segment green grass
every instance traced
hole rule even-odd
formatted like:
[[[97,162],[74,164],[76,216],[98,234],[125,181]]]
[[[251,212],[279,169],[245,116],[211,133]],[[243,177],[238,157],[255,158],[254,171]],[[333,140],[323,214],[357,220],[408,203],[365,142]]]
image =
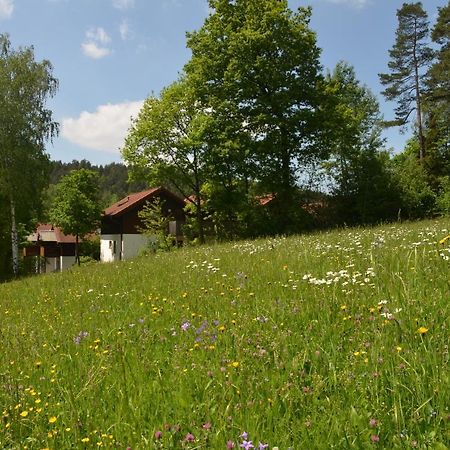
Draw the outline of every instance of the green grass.
[[[279,450],[404,448],[445,449],[449,444],[450,406],[448,365],[450,278],[450,240],[443,244],[437,242],[450,233],[449,219],[368,229],[353,229],[289,238],[281,238],[186,249],[116,264],[93,264],[61,274],[46,275],[0,285],[0,448],[13,449],[113,448],[118,449],[215,449],[240,448],[244,431],[257,449],[261,442]]]

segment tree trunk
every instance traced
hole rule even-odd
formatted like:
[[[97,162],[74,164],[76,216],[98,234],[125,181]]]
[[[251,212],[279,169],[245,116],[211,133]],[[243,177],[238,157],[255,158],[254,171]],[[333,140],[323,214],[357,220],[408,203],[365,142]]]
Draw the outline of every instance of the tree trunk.
[[[423,130],[422,118],[422,114],[421,95],[419,83],[419,72],[416,51],[416,41],[414,42],[413,55],[415,78],[416,105],[417,113],[417,121],[419,140],[419,160],[422,162],[425,156],[425,142]]]
[[[75,254],[76,263],[80,266],[79,247],[79,236],[80,235],[76,234],[75,252]]]
[[[18,239],[17,224],[16,222],[15,205],[14,201],[11,195],[10,200],[11,226],[11,239],[12,259],[12,263],[13,273],[16,278],[19,273],[19,256]]]
[[[199,240],[201,244],[204,244],[205,242],[204,230],[203,215],[201,205],[201,200],[199,196],[198,199],[196,203],[196,217],[198,226],[199,236]]]

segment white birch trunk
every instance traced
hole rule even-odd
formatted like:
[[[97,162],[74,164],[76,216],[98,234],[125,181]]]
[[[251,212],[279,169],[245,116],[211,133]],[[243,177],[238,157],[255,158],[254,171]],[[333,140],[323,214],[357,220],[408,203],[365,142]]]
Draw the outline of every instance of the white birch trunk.
[[[12,256],[12,260],[13,272],[14,276],[18,276],[19,272],[19,248],[17,227],[15,209],[15,204],[12,196],[10,200],[11,216],[11,240]]]

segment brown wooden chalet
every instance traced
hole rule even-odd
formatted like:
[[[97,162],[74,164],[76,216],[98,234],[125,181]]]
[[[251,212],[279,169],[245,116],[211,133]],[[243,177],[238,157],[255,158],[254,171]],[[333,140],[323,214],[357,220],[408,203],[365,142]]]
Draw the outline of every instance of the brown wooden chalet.
[[[38,261],[36,267],[36,272],[47,272],[62,271],[72,266],[75,262],[75,244],[76,240],[75,236],[69,235],[65,235],[60,228],[55,227],[51,224],[39,224],[35,232],[28,236],[27,240],[29,245],[23,248],[23,257],[37,257]]]
[[[183,239],[181,227],[185,220],[184,206],[186,205],[184,200],[163,187],[159,187],[140,192],[131,194],[107,208],[102,215],[101,226],[101,261],[113,261],[132,258],[137,255],[142,248],[147,244],[148,238],[143,236],[140,229],[143,225],[139,217],[139,213],[149,201],[151,202],[158,198],[162,200],[162,204],[163,214],[173,219],[169,224],[168,233],[174,236],[177,243],[181,243]]]

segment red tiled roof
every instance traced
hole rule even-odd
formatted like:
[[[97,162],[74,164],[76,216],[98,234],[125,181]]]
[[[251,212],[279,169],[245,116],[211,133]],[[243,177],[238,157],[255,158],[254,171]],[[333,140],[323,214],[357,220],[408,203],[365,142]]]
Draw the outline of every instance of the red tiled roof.
[[[276,197],[272,194],[269,194],[265,195],[256,197],[257,202],[262,206],[263,206],[271,202]]]
[[[49,242],[66,243],[76,243],[76,237],[72,235],[65,235],[59,227],[55,227],[51,224],[39,224],[35,232],[27,238],[30,242],[45,241]]]
[[[105,209],[103,213],[104,216],[115,216],[123,214],[137,204],[142,203],[149,199],[153,197],[160,192],[164,192],[170,196],[182,203],[185,201],[171,192],[162,187],[157,187],[144,191],[130,194],[126,197]]]

